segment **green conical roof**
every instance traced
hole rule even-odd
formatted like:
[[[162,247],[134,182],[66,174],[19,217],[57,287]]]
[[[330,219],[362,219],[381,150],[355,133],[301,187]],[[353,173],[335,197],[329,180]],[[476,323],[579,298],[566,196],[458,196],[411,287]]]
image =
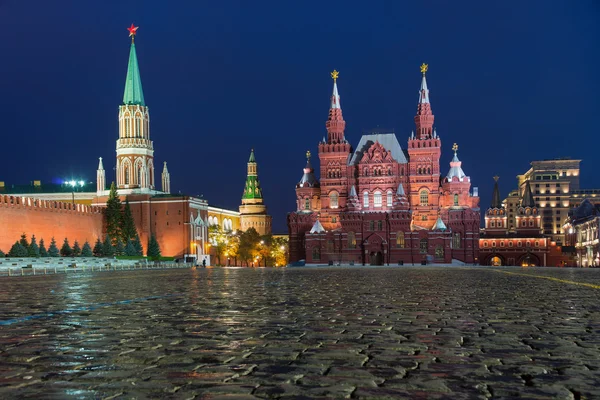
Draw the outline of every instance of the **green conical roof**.
[[[123,100],[123,103],[129,105],[140,105],[145,106],[140,74],[138,64],[136,52],[134,43],[132,42],[130,51],[127,75]]]
[[[262,189],[261,189],[257,174],[257,167],[254,152],[252,148],[248,163],[248,172],[242,199],[262,199]]]

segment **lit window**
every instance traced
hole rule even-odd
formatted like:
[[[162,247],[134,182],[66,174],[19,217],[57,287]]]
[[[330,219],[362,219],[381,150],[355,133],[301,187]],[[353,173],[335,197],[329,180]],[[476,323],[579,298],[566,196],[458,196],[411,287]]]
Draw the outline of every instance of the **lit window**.
[[[454,206],[458,206],[459,204],[459,198],[458,194],[454,194]]]
[[[429,204],[428,198],[428,194],[427,190],[422,190],[420,193],[420,204],[421,206],[425,206]]]
[[[425,254],[427,253],[428,249],[428,240],[425,238],[424,238],[420,240],[420,253]]]
[[[460,249],[461,247],[461,234],[460,232],[456,232],[453,234],[452,241],[452,248],[455,249]]]
[[[308,210],[310,209],[310,199],[306,198],[305,201],[305,209]]]
[[[316,247],[312,249],[312,259],[315,260],[320,260],[320,249]]]
[[[396,239],[396,247],[399,248],[404,248],[405,243],[405,239],[404,232],[397,232]]]
[[[368,192],[364,192],[363,195],[363,206],[364,208],[368,208],[369,206],[369,196]]]
[[[483,242],[483,247],[486,248],[488,247],[488,242],[486,241]]]
[[[338,208],[338,196],[337,192],[333,192],[329,194],[330,202],[330,208]]]
[[[376,191],[374,194],[374,207],[381,207],[382,205],[382,195],[380,191]]]
[[[352,249],[356,248],[356,237],[354,232],[348,232],[348,239],[347,237],[348,243],[348,248]]]
[[[392,207],[393,203],[393,195],[392,191],[388,191],[387,194],[387,205],[388,207]]]

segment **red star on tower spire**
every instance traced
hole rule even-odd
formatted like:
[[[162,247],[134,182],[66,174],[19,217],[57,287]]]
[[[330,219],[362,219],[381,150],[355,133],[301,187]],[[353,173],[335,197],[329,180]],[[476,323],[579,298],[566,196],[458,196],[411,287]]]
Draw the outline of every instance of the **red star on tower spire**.
[[[129,37],[131,37],[133,43],[134,38],[137,33],[137,30],[139,27],[134,26],[133,22],[130,27],[126,29],[129,31]]]

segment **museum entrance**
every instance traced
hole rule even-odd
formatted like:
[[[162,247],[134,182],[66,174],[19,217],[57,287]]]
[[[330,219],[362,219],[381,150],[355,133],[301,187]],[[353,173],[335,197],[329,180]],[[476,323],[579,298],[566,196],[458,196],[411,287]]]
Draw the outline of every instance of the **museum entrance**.
[[[378,251],[379,252],[371,252],[370,255],[370,265],[383,265],[383,256],[382,252]]]

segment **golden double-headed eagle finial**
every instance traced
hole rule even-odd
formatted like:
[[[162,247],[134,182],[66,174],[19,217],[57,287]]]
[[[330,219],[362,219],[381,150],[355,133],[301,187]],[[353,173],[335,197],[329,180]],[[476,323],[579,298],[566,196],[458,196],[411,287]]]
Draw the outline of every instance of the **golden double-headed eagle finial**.
[[[339,72],[338,71],[334,69],[331,73],[331,76],[334,81],[336,81],[339,76]]]
[[[452,149],[455,153],[457,152],[458,148],[458,147],[457,143],[454,143]]]
[[[308,152],[307,150],[306,155],[307,160],[310,160],[311,156],[311,152],[309,150]]]
[[[499,176],[497,175],[492,178],[495,180],[496,183],[499,179]]]
[[[425,74],[427,72],[428,68],[428,64],[423,63],[420,67],[420,70],[422,74]]]

